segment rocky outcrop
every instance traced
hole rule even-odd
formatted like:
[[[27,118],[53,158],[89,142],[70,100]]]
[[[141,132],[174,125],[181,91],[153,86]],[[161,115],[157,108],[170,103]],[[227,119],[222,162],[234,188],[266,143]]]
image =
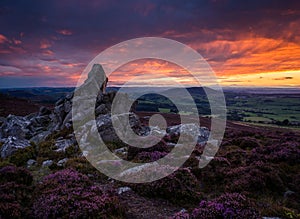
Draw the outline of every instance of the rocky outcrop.
[[[15,137],[11,136],[7,137],[9,138],[3,139],[3,144],[1,148],[1,158],[3,158],[7,157],[11,155],[16,151],[19,149],[22,149],[26,147],[30,146],[30,142],[28,140],[24,139],[19,139]]]
[[[200,144],[204,144],[208,140],[210,132],[207,127],[200,127],[197,125],[193,123],[189,123],[191,124],[182,124],[168,127],[166,131],[168,135],[172,138],[179,135],[180,134],[194,136],[197,138],[197,143]]]
[[[105,93],[105,88],[107,83],[107,79],[104,71],[101,65],[95,64],[90,71],[86,80],[75,92],[70,93],[56,102],[54,109],[51,110],[46,107],[41,107],[39,112],[25,116],[18,116],[10,115],[2,121],[0,128],[0,141],[2,144],[0,151],[2,159],[9,156],[19,149],[29,146],[31,142],[38,144],[44,140],[53,133],[65,129],[71,129],[73,125],[73,121],[78,121],[82,122],[80,145],[84,144],[87,139],[93,138],[91,131],[93,123],[92,121],[95,117],[98,131],[104,142],[116,142],[121,141],[119,137],[120,133],[126,138],[126,131],[132,129],[137,135],[144,136],[149,134],[154,135],[167,135],[171,137],[181,134],[197,136],[197,142],[200,143],[207,141],[209,134],[209,130],[203,127],[199,127],[194,124],[188,124],[169,127],[166,131],[161,130],[157,127],[148,127],[142,126],[137,115],[132,112],[128,113],[121,113],[124,109],[128,108],[129,98],[127,94],[123,93],[119,93],[116,105],[118,114],[111,115],[112,104],[116,96],[116,91]],[[63,152],[71,146],[77,144],[74,135],[66,138],[62,137],[55,139],[54,148],[57,152]],[[88,100],[83,104],[79,104],[78,109],[73,116],[72,107],[75,101],[80,103],[81,100]],[[113,121],[117,121],[120,127],[113,127]],[[90,116],[93,111],[95,116]],[[129,124],[126,122],[129,117]],[[91,111],[92,107],[96,110]],[[95,90],[98,91],[95,96]]]

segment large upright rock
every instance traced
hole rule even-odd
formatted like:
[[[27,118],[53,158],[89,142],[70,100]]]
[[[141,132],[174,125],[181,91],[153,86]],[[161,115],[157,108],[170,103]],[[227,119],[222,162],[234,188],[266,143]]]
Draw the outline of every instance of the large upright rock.
[[[106,86],[107,82],[107,78],[105,73],[101,65],[99,64],[94,64],[91,70],[88,74],[88,77],[80,87],[76,89],[76,96],[84,97],[88,97],[92,95],[91,94],[95,93],[95,89],[96,90],[100,91],[100,93],[103,93],[103,90]]]

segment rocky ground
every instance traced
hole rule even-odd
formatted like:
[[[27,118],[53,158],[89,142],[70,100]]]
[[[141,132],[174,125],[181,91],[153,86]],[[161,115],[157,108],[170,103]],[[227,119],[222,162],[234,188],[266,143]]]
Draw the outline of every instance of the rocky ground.
[[[84,143],[92,138],[93,125],[87,112],[89,105],[82,104],[77,114],[72,114],[72,106],[74,106],[74,95],[71,93],[57,102],[53,109],[42,107],[35,113],[23,116],[10,115],[1,120],[0,133],[0,218],[70,218],[207,218],[260,218],[264,217],[299,218],[300,201],[300,132],[296,130],[255,126],[228,121],[224,139],[216,156],[205,168],[199,170],[198,165],[209,135],[210,118],[200,118],[201,127],[194,125],[192,119],[190,125],[179,125],[179,116],[174,114],[161,114],[166,118],[168,127],[166,132],[156,127],[149,127],[150,113],[130,113],[111,116],[109,111],[116,92],[104,93],[100,90],[95,107],[96,130],[101,136],[110,150],[123,159],[133,162],[142,163],[153,162],[167,155],[177,142],[180,134],[189,135],[190,130],[198,129],[197,144],[189,159],[174,173],[160,180],[144,184],[125,183],[111,179],[98,171],[88,162],[86,158],[99,156]],[[127,130],[132,128],[140,136],[151,133],[162,134],[163,138],[153,147],[142,149],[127,145],[121,141],[112,125],[112,119],[118,119],[122,122],[124,117],[129,118],[129,124],[123,124]],[[101,77],[105,76],[101,66],[95,66],[83,86],[89,89],[99,85],[93,83],[92,77]],[[74,121],[81,125],[78,135],[84,148],[79,148],[73,129]],[[171,166],[161,166],[155,169],[144,169],[140,174],[165,171]],[[136,171],[126,171],[131,178],[137,177]],[[88,93],[82,96],[88,100]],[[126,101],[125,93],[122,99]]]

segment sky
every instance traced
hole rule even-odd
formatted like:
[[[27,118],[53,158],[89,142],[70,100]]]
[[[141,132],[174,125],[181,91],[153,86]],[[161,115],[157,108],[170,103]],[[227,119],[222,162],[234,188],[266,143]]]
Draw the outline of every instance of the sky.
[[[216,75],[221,86],[300,87],[300,1],[296,0],[192,0],[188,1],[170,0],[126,0],[122,1],[108,0],[54,0],[50,1],[30,0],[1,0],[0,5],[0,87],[36,87],[47,86],[52,87],[75,86],[83,70],[94,57],[104,50],[118,43],[138,37],[165,37],[186,44],[202,55],[212,68]],[[150,85],[170,86],[166,77],[177,77],[179,82],[188,86],[196,85],[186,70],[174,64],[161,60],[147,59],[129,63],[121,67],[111,75],[109,82],[111,86],[121,85],[134,76],[150,74],[153,80],[149,80]]]

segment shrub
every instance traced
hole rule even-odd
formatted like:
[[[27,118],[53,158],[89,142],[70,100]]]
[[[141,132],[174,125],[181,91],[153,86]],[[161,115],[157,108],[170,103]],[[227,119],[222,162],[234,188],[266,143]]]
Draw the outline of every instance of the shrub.
[[[191,218],[204,218],[208,219],[221,218],[227,219],[242,218],[261,218],[258,212],[253,208],[254,206],[246,197],[240,194],[236,193],[227,193],[211,201],[201,201],[198,207],[194,209],[191,215]]]
[[[168,152],[170,151],[170,147],[168,147],[166,143],[163,139],[155,145],[151,147],[147,148],[142,148],[129,146],[128,150],[127,159],[130,160],[134,159],[139,153],[146,152],[152,152],[156,151],[163,152]],[[157,137],[153,136],[152,136],[154,141],[155,141]]]
[[[159,197],[164,198],[176,203],[179,202],[186,203],[190,203],[199,201],[201,197],[200,188],[200,184],[196,177],[194,176],[188,168],[181,168],[176,171],[170,175],[162,179],[154,181],[149,183],[141,184],[134,184],[130,186],[140,194],[150,197]],[[160,169],[155,171],[161,171]]]
[[[97,172],[98,172],[97,169],[90,164],[85,157],[77,157],[73,158],[70,158],[66,163],[66,168],[70,168],[74,169],[79,172],[85,174],[93,174]]]
[[[299,164],[300,154],[300,146],[298,142],[284,142],[286,143],[282,143],[278,144],[274,143],[270,145],[259,148],[253,148],[252,153],[251,160],[261,160],[276,163],[284,162],[290,165],[294,165]]]
[[[6,166],[1,168],[0,171],[0,183],[14,182],[14,183],[18,184],[27,185],[31,185],[33,178],[30,172],[24,168],[20,168],[10,165],[11,166]]]
[[[31,185],[33,178],[29,171],[23,168],[19,168],[14,166],[8,166],[0,168],[0,218],[14,218],[29,217],[30,213],[30,194],[32,193],[32,189]]]
[[[271,165],[260,161],[258,161],[249,166],[240,167],[232,169],[228,171],[225,177],[227,191],[236,191],[240,192],[245,191],[256,193],[261,193],[270,192],[280,194],[284,193],[285,187],[279,175],[279,171]]]
[[[53,150],[57,149],[55,147],[55,141],[53,140],[48,140],[43,142],[38,145],[38,151],[37,156],[41,159],[37,159],[42,162],[42,161],[47,160],[59,160],[64,158],[65,156],[64,152],[57,152]]]
[[[257,139],[249,137],[244,137],[241,141],[239,145],[238,146],[243,149],[248,150],[259,147],[261,146]]]
[[[182,211],[175,213],[172,218],[175,219],[189,219],[190,217],[189,213],[185,211]]]
[[[15,164],[17,166],[22,166],[26,164],[29,159],[33,159],[37,156],[36,155],[35,145],[32,144],[32,145],[23,149],[20,149],[18,150],[13,154],[9,157],[9,162]]]
[[[158,151],[148,152],[144,151],[140,153],[136,156],[136,160],[142,162],[152,162],[156,161],[165,156],[169,153],[165,152],[162,152]]]
[[[94,186],[88,177],[72,169],[65,169],[49,175],[44,178],[42,182],[37,188],[35,192],[36,197],[33,206],[33,213],[34,217],[41,218],[106,218],[116,216],[121,216],[123,213],[123,209],[120,204],[118,198],[112,190],[105,190],[98,186]]]

